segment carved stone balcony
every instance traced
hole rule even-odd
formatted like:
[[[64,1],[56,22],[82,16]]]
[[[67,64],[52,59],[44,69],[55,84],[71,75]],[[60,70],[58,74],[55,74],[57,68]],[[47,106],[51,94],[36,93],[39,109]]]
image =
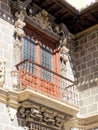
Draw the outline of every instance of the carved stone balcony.
[[[48,97],[50,99],[54,99],[54,100],[62,102],[68,105],[70,105],[77,108],[78,102],[77,104],[78,95],[77,97],[77,92],[73,81],[70,80],[44,67],[30,60],[26,60],[16,65],[19,71],[19,80],[21,88],[24,89],[28,88],[29,89],[33,92],[39,93],[40,95]]]

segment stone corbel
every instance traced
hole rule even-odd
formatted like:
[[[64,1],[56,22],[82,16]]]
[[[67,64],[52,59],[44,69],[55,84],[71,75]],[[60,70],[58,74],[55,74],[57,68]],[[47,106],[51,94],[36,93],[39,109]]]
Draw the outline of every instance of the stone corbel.
[[[0,60],[0,87],[4,87],[3,86],[5,82],[5,61],[4,60]]]

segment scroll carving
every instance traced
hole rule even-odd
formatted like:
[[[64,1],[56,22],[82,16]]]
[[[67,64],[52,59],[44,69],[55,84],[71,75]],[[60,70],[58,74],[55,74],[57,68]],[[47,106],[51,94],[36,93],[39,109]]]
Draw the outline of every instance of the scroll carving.
[[[0,87],[4,87],[3,86],[5,82],[5,62],[6,61],[0,60]]]

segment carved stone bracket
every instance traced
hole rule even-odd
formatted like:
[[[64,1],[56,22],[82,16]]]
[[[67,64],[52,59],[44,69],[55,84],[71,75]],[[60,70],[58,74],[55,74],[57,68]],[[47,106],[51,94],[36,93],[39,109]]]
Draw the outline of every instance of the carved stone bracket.
[[[19,111],[20,118],[24,119],[28,122],[33,122],[31,121],[36,122],[37,122],[41,124],[48,125],[46,126],[57,128],[61,128],[63,126],[64,122],[68,116],[70,117],[69,115],[62,113],[53,109],[51,109],[45,106],[40,105],[42,104],[37,104],[33,102],[29,101],[24,101],[20,107],[18,113]]]
[[[5,62],[6,61],[0,60],[0,87],[4,87],[3,86],[5,82]]]

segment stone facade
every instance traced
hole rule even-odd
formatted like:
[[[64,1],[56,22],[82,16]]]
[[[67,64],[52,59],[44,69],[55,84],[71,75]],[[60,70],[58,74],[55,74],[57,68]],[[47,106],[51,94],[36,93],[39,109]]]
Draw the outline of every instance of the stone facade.
[[[79,90],[84,90],[88,88],[92,88],[93,87],[98,86],[98,81],[97,83],[98,77],[98,25],[94,30],[90,32],[85,34],[79,38],[76,42],[76,51],[75,49],[76,55],[76,64],[77,68],[76,69],[78,80],[78,86]]]
[[[76,66],[77,80],[78,84],[77,85],[79,92],[79,107],[80,111],[79,116],[83,118],[89,117],[90,120],[92,120],[93,116],[98,114],[98,104],[97,100],[98,90],[97,92],[98,86],[98,74],[97,76],[98,70],[98,61],[97,63],[98,55],[98,26],[94,26],[96,27],[93,27],[86,32],[85,30],[84,33],[84,34],[79,35],[78,39],[76,41],[76,48],[75,52],[76,56]],[[93,124],[89,125],[86,126],[86,129],[97,129],[97,126],[96,121],[93,121]]]
[[[92,29],[87,30],[87,31],[77,35],[75,35],[75,39],[70,42],[67,46],[69,52],[68,53],[68,59],[66,63],[66,77],[74,81],[74,80],[77,81],[78,92],[79,98],[79,110],[78,119],[76,116],[70,117],[69,115],[65,118],[65,122],[63,128],[63,129],[68,130],[77,130],[78,128],[81,130],[89,130],[95,128],[97,129],[98,124],[92,120],[93,124],[92,126],[88,125],[84,128],[86,120],[86,118],[93,116],[98,114],[98,26],[97,26]],[[2,86],[5,90],[5,91],[9,91],[17,88],[17,78],[18,74],[16,70],[15,65],[17,62],[14,56],[15,46],[15,41],[14,37],[15,29],[17,30],[14,25],[14,22],[13,17],[11,14],[9,4],[9,0],[1,0],[0,3],[0,64],[2,60],[5,65],[6,66],[0,68],[1,75],[1,79],[3,74],[3,81],[0,87],[0,91],[2,90]],[[9,99],[9,95],[11,95],[12,94],[8,94],[6,98],[6,102],[1,100],[1,98],[3,94],[1,94],[0,97],[0,130],[27,130],[27,125],[25,121],[25,120],[18,118],[17,113],[17,108],[13,107],[10,107]],[[21,29],[19,25],[19,28],[22,33],[22,38],[24,34],[24,32],[22,32],[23,27],[26,25],[24,24]],[[20,98],[20,102],[23,98],[25,101],[26,95],[24,98],[24,92]],[[13,100],[17,101],[13,95],[10,100],[11,104]],[[35,129],[39,129],[41,128],[36,128],[39,126],[34,126]],[[30,95],[31,93],[26,96],[30,98],[31,98]],[[60,105],[58,108],[62,110],[64,110],[64,108],[60,108]],[[75,111],[73,105],[71,106],[73,110],[74,111]],[[66,111],[70,112],[69,111],[72,109],[68,110],[68,107]],[[20,51],[21,51],[21,46],[19,47]],[[29,111],[25,108],[27,113]],[[41,129],[46,129],[46,127],[42,128]],[[47,106],[50,106],[49,102]],[[54,117],[56,113],[54,111]],[[19,60],[21,59],[18,56]],[[41,113],[43,114],[43,110]],[[16,96],[19,97],[20,95]]]
[[[93,26],[94,30],[90,29],[89,30],[87,33],[81,36],[77,39],[76,46],[76,51],[75,49],[76,55],[76,66],[78,85],[77,85],[80,92],[79,93],[79,97],[80,115],[83,117],[85,117],[97,114],[98,112],[98,104],[97,100],[98,90],[97,92],[98,86],[98,61],[97,63],[98,57],[98,25],[95,29]]]

